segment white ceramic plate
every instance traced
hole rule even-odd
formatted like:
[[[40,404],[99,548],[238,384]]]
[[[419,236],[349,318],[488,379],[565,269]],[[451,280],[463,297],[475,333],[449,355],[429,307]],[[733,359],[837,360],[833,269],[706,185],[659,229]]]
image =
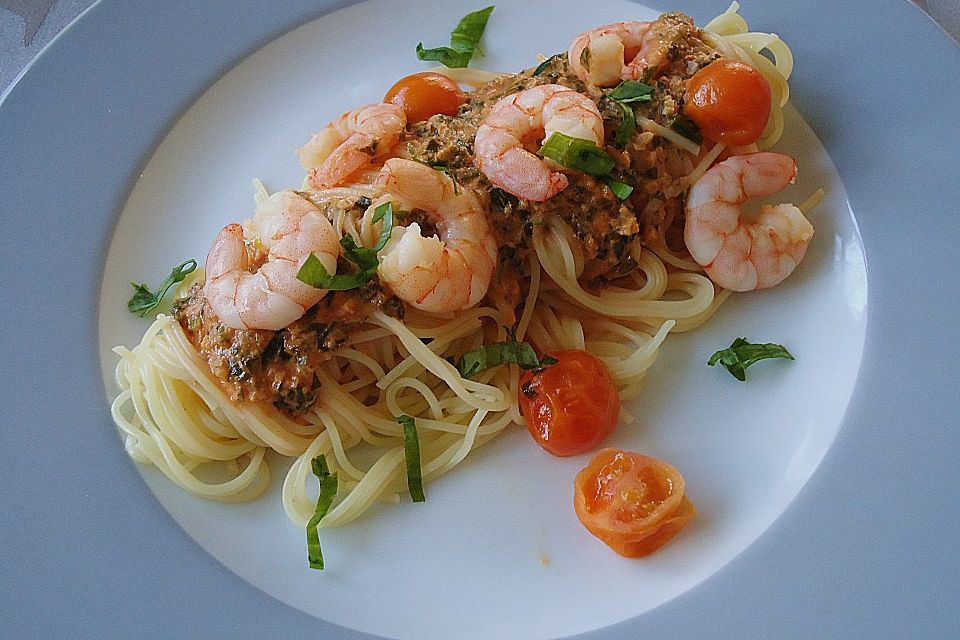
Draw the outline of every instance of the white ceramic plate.
[[[561,460],[542,453],[518,427],[475,453],[458,470],[429,486],[427,503],[385,506],[343,529],[322,532],[327,569],[321,573],[306,568],[303,530],[288,521],[279,503],[279,482],[285,467],[275,467],[273,490],[257,501],[242,505],[220,505],[192,498],[150,468],[138,469],[159,502],[190,537],[233,572],[276,599],[345,630],[297,616],[295,624],[349,636],[347,629],[393,637],[559,637],[607,628],[603,635],[656,626],[665,602],[685,614],[722,593],[731,580],[775,580],[772,568],[724,567],[746,548],[770,547],[771,535],[760,537],[782,513],[773,537],[785,543],[808,534],[809,524],[797,526],[797,496],[828,452],[862,484],[850,445],[866,434],[849,412],[869,330],[866,283],[870,282],[872,307],[876,281],[889,288],[890,276],[870,276],[856,222],[863,210],[849,205],[844,183],[819,138],[793,109],[788,110],[788,132],[777,148],[797,157],[801,178],[783,197],[797,201],[820,186],[829,196],[810,216],[818,231],[807,257],[794,277],[771,291],[735,296],[699,331],[669,338],[633,409],[637,422],[621,426],[607,443],[668,459],[682,471],[701,516],[669,545],[645,560],[623,560],[583,530],[571,507],[572,478],[589,456]],[[285,23],[260,27],[260,44],[234,66],[229,60],[244,50],[221,45],[209,68],[230,70],[196,98],[182,90],[181,113],[124,94],[117,111],[142,108],[159,136],[128,189],[121,180],[103,185],[120,213],[107,237],[103,261],[92,266],[99,282],[98,357],[108,396],[112,397],[113,344],[135,344],[147,323],[124,312],[130,281],[152,281],[189,256],[201,260],[219,227],[252,214],[251,177],[261,177],[271,189],[299,185],[303,175],[293,151],[312,132],[343,111],[379,99],[396,78],[427,67],[413,56],[414,43],[442,44],[461,15],[477,7],[465,3],[377,1],[344,7],[274,39]],[[485,41],[484,68],[514,70],[536,64],[536,55],[562,51],[582,29],[629,17],[653,17],[657,12],[618,0],[597,3],[547,2],[497,5]],[[78,404],[101,422],[85,462],[110,482],[82,482],[96,493],[116,484],[113,472],[136,478],[105,415],[106,397],[83,388]],[[758,364],[745,385],[704,361],[737,336],[787,344],[798,360]],[[811,30],[772,11],[757,19],[749,6],[741,11],[755,28],[780,32],[799,57],[794,92],[811,105],[817,73],[803,68],[804,54],[817,61],[823,44],[810,45]],[[819,133],[829,149],[847,120],[827,118],[815,107]],[[237,581],[206,591],[214,598],[259,598]],[[149,495],[127,483],[132,513],[112,513],[115,518],[139,518]],[[161,562],[142,537],[127,544],[151,567]],[[148,530],[134,522],[111,522],[89,532],[120,529],[138,537]],[[200,36],[206,27],[181,15],[172,28]],[[690,8],[700,23],[726,7]],[[804,491],[808,503],[821,498],[826,470],[817,474],[822,486]],[[207,618],[190,609],[189,619],[224,625],[222,611]],[[110,6],[98,5],[102,30],[110,27]],[[111,86],[95,87],[103,103],[110,106]],[[157,76],[178,72],[176,65],[158,64]],[[199,70],[184,86],[203,87]],[[846,444],[830,448],[839,432],[847,434]],[[71,146],[76,155],[90,154],[92,147]],[[273,618],[257,615],[254,625],[268,625]],[[303,17],[290,8],[287,25]],[[804,552],[795,563],[817,562]],[[24,441],[35,449],[44,438]],[[172,533],[168,546],[183,545]],[[126,172],[140,162],[126,159]],[[275,614],[285,624],[291,614]]]

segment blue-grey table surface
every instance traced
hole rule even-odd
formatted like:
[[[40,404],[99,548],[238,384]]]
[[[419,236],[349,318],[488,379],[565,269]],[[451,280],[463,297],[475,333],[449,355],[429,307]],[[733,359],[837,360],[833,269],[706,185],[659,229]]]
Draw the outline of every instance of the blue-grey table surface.
[[[61,31],[73,20],[93,4],[95,0],[0,0],[0,95],[23,71],[34,57]],[[935,22],[960,43],[960,0],[914,0],[914,4],[927,12]]]

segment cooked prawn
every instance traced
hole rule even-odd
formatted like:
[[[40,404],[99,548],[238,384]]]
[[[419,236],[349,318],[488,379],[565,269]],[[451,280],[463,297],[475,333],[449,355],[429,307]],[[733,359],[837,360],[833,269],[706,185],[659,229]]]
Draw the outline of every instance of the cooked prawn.
[[[296,275],[306,258],[313,252],[329,273],[335,273],[339,244],[331,223],[314,205],[290,190],[275,193],[257,207],[254,217],[247,222],[247,232],[268,250],[267,260],[256,272],[251,272],[244,237],[244,228],[236,223],[225,226],[217,236],[207,256],[204,292],[213,310],[226,326],[238,329],[281,329],[298,319],[327,293],[298,280]]]
[[[308,172],[308,181],[315,188],[331,187],[341,183],[352,174],[376,159],[386,156],[399,139],[406,126],[406,116],[402,108],[392,104],[382,103],[364,106],[344,114],[311,137],[309,141],[297,151],[302,165]]]
[[[660,64],[660,53],[650,22],[630,21],[610,24],[584,32],[574,39],[568,51],[568,60],[571,70],[582,80],[589,85],[600,87],[608,87],[618,84],[621,80],[640,79],[646,67]]]
[[[532,201],[544,201],[566,188],[568,181],[553,161],[541,159],[526,147],[536,149],[555,132],[589,140],[602,147],[604,133],[602,117],[595,103],[588,97],[564,86],[546,83],[504,97],[497,101],[477,131],[474,143],[475,160],[478,167],[492,183],[518,197]]]
[[[797,170],[795,160],[789,156],[770,151],[744,155],[733,156],[709,169],[691,188],[687,198],[684,237],[687,248],[695,261],[703,267],[711,280],[722,287],[736,291],[746,291],[774,286],[791,274],[804,256],[815,229],[798,208],[791,204],[763,205],[758,216],[752,220],[746,220],[740,208],[749,198],[769,196],[780,191],[794,180]]]
[[[439,236],[423,237],[417,222],[405,227],[394,227],[391,238],[380,254],[379,277],[398,297],[419,309],[434,313],[453,312],[469,308],[478,303],[487,292],[498,254],[496,242],[481,205],[471,192],[458,186],[449,176],[426,165],[410,160],[396,158],[387,160],[376,181],[382,192],[399,201],[401,207],[424,210],[437,228]]]

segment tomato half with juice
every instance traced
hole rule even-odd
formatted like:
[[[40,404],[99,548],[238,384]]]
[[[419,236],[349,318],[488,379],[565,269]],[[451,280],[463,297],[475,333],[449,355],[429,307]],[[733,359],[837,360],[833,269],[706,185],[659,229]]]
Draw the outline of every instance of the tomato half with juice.
[[[404,77],[392,86],[385,95],[384,102],[395,104],[403,109],[409,123],[425,120],[436,114],[456,115],[458,108],[464,101],[463,92],[453,80],[441,74],[433,72],[421,72]]]
[[[642,454],[607,448],[598,452],[590,462],[576,477],[574,484],[574,508],[579,519],[589,532],[604,542],[620,555],[634,557],[647,555],[655,551],[677,534],[697,513],[695,507],[685,494],[685,483],[679,472],[666,462]]]
[[[748,145],[757,141],[766,127],[771,107],[772,95],[769,83],[761,73],[745,63],[728,59],[720,59],[700,69],[687,81],[687,95],[684,112],[698,127],[705,138],[730,146]]]
[[[564,350],[548,354],[558,361],[538,372],[525,371],[520,379],[518,402],[529,432],[540,446],[553,455],[562,456],[574,455],[591,450],[612,432],[619,416],[621,405],[618,391],[604,363],[591,353],[580,350]]]

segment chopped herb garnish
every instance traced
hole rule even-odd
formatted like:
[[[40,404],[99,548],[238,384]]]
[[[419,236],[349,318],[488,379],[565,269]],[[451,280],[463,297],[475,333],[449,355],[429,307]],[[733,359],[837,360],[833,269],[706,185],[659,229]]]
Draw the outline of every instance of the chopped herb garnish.
[[[623,200],[630,196],[633,190],[632,186],[611,177],[610,173],[615,165],[615,161],[612,157],[590,140],[575,138],[559,132],[554,132],[541,148],[539,152],[542,156],[549,158],[563,165],[583,172],[600,179],[608,185],[618,199]],[[626,105],[622,105],[625,110],[629,111],[632,117],[632,109]]]
[[[456,365],[461,376],[465,378],[503,364],[517,364],[523,369],[536,371],[555,364],[557,360],[550,356],[545,356],[542,360],[538,358],[532,346],[526,342],[520,342],[511,334],[510,339],[478,348],[465,353]]]
[[[682,114],[673,118],[669,124],[669,128],[676,133],[692,141],[696,144],[702,144],[703,139],[699,129],[695,123],[689,118]]]
[[[444,173],[450,178],[453,183],[453,187],[454,195],[459,194],[459,188],[457,179],[455,175],[448,165],[441,163],[436,163],[428,165],[434,169],[440,171]]]
[[[152,292],[146,284],[131,283],[135,292],[128,302],[128,310],[133,313],[138,313],[142,318],[151,310],[158,306],[169,289],[174,285],[182,281],[197,268],[196,260],[190,259],[173,268],[170,274],[159,286],[156,293]]]
[[[617,147],[623,149],[636,130],[636,118],[630,103],[651,101],[652,97],[653,87],[647,84],[632,80],[622,82],[605,96],[620,106],[622,113],[621,122],[617,129],[614,142]]]
[[[323,570],[324,564],[319,537],[318,526],[321,520],[327,513],[337,492],[338,483],[336,474],[331,474],[324,457],[320,455],[311,460],[311,467],[313,474],[319,479],[319,493],[314,514],[306,526],[309,566],[314,569]]]
[[[345,274],[330,275],[324,266],[315,255],[311,254],[306,260],[297,273],[297,279],[315,288],[335,291],[355,289],[369,281],[376,274],[376,267],[353,273]]]
[[[628,184],[619,181],[613,178],[609,176],[602,176],[601,180],[607,184],[617,198],[622,201],[628,198],[634,190],[634,187]]]
[[[370,248],[358,246],[350,235],[344,235],[340,241],[345,257],[359,267],[360,271],[346,274],[330,275],[317,257],[311,254],[297,273],[297,279],[316,288],[331,290],[348,290],[357,288],[372,279],[380,263],[376,253],[383,248],[391,237],[394,213],[392,203],[388,202],[378,206],[373,213],[373,223],[383,220],[383,228],[376,244]]]
[[[546,59],[538,65],[532,74],[532,77],[536,77],[540,75],[552,62],[558,58],[562,54],[556,54]]]
[[[445,66],[452,68],[461,68],[466,67],[474,54],[485,30],[489,17],[493,10],[493,5],[468,14],[462,18],[455,29],[451,32],[450,47],[439,47],[425,50],[422,43],[417,43],[416,52],[418,59],[422,60],[439,62]]]
[[[594,176],[608,175],[615,165],[614,159],[592,141],[574,137],[555,131],[539,150],[539,154],[555,161],[564,166],[575,169]]]
[[[614,143],[619,149],[624,149],[636,130],[636,118],[632,106],[618,101],[613,102],[621,107],[622,116],[621,121],[617,128],[615,135]]]
[[[708,359],[708,365],[713,366],[719,362],[735,377],[741,381],[746,381],[745,369],[751,365],[763,359],[776,358],[795,359],[782,345],[772,343],[752,344],[744,338],[736,338],[730,347],[716,352]]]
[[[413,502],[425,502],[425,496],[423,491],[419,441],[414,418],[407,415],[402,415],[394,419],[403,426],[404,434],[404,449],[409,493]]]
[[[631,80],[627,80],[622,82],[605,96],[611,99],[622,103],[643,102],[650,101],[652,98],[653,87],[647,84],[637,81]]]

